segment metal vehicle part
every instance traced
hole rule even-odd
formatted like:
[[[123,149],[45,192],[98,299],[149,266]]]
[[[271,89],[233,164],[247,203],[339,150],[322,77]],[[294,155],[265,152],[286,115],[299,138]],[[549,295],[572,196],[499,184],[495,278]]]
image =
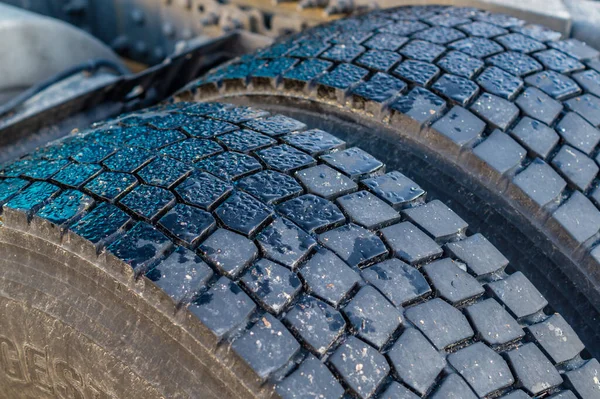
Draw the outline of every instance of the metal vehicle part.
[[[0,53],[3,57],[0,61],[0,104],[24,90],[75,65],[85,62],[91,59],[104,59],[117,64],[121,64],[119,57],[106,45],[96,38],[82,30],[59,20],[0,3]]]
[[[334,19],[349,13],[376,8],[385,8],[415,4],[441,4],[476,7],[491,11],[506,13],[535,23],[539,23],[570,36],[572,16],[562,0],[355,0],[165,0],[49,0],[32,2],[28,0],[8,0],[6,2],[69,22],[91,33],[108,44],[120,54],[150,64],[158,63],[174,50],[178,42],[185,41],[197,36],[208,37],[217,37],[229,32],[240,29],[277,38],[285,33],[294,32]]]

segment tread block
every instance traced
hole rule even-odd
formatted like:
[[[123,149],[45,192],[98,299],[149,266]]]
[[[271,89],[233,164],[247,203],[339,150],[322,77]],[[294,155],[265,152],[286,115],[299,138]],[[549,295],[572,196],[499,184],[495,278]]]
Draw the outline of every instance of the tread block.
[[[125,135],[129,136],[127,143],[128,145],[149,150],[154,150],[187,138],[184,134],[175,130],[158,130],[140,126],[131,127],[131,133]]]
[[[282,138],[287,143],[313,156],[317,156],[327,152],[346,148],[345,147],[345,142],[327,132],[317,129],[312,129],[303,132],[287,135]]]
[[[577,397],[570,391],[562,391],[560,392],[549,397],[549,398],[554,399],[577,399]]]
[[[459,30],[460,29],[472,36],[485,38],[489,38],[507,33],[507,30],[495,25],[486,22],[476,21],[475,22],[464,24],[459,26]]]
[[[548,303],[546,300],[529,280],[520,272],[515,272],[508,277],[488,284],[487,286],[491,292],[517,319],[521,319],[527,316],[530,316],[542,310]]]
[[[271,217],[273,213],[272,209],[248,194],[240,191],[235,191],[228,199],[215,210],[215,214],[224,225],[234,231],[242,234],[248,236],[252,235],[260,229]]]
[[[101,203],[90,212],[69,227],[72,232],[80,236],[98,246],[103,240],[106,240],[125,227],[130,222],[130,217],[120,209],[113,205],[108,203]]]
[[[387,254],[387,250],[384,244],[376,234],[355,224],[348,224],[320,234],[318,238],[320,243],[324,246],[330,249],[349,265],[354,267],[361,266],[373,261],[378,258]]]
[[[431,396],[432,399],[476,399],[477,397],[464,379],[454,373],[447,376]]]
[[[138,174],[145,183],[169,189],[186,176],[193,171],[191,167],[183,163],[167,157],[160,157],[153,160],[139,171]]]
[[[379,290],[393,304],[400,309],[402,305],[412,302],[431,293],[431,288],[421,273],[416,268],[412,267],[397,259],[391,259],[376,264],[367,268],[363,269],[362,274],[363,278]]]
[[[489,345],[494,346],[504,345],[517,340],[523,337],[525,333],[516,320],[495,300],[490,298],[467,307],[466,312],[467,315],[482,341]]]
[[[563,178],[550,166],[540,159],[536,159],[524,170],[513,179],[513,183],[517,186],[531,199],[541,207],[543,207],[550,203],[558,201],[567,184]]]
[[[170,233],[187,246],[194,247],[216,227],[216,222],[213,216],[209,213],[194,207],[183,204],[178,204],[168,212],[159,220],[158,224],[163,228]]]
[[[511,28],[520,26],[525,24],[525,21],[509,15],[497,13],[480,13],[474,18],[477,20],[490,23],[499,26],[503,28]]]
[[[596,96],[600,96],[600,73],[594,70],[585,70],[587,71],[580,72],[573,74],[574,80],[586,91]]]
[[[440,72],[439,68],[432,64],[425,62],[413,60],[406,60],[399,65],[393,70],[393,74],[408,81],[428,87],[436,78]]]
[[[343,309],[343,312],[356,332],[357,336],[380,350],[391,338],[395,331],[402,325],[403,321],[402,312],[392,305],[381,293],[371,286],[366,286],[361,289]]]
[[[395,51],[408,41],[409,39],[405,37],[394,34],[386,33],[378,33],[371,37],[365,42],[362,44],[366,47],[370,49]]]
[[[138,182],[134,176],[125,173],[107,172],[103,172],[95,177],[88,183],[84,187],[85,190],[107,201],[113,202],[116,201],[126,193],[130,191]]]
[[[457,309],[437,297],[428,301],[405,310],[405,317],[417,327],[434,345],[438,350],[442,350],[450,346],[463,341],[473,336],[474,333],[464,315]]]
[[[329,201],[311,194],[307,194],[302,196],[291,199],[279,205],[277,209],[280,213],[288,218],[302,229],[309,232],[318,232],[343,223],[346,220],[343,214],[336,205]]]
[[[473,37],[460,40],[450,44],[448,47],[462,52],[470,56],[481,59],[503,51],[503,48],[497,43],[489,39],[477,37]]]
[[[600,118],[599,114],[600,110],[600,98],[590,94],[584,94],[584,95],[565,101],[567,108],[579,114],[593,125],[598,127],[600,124]]]
[[[395,256],[408,263],[414,265],[426,262],[441,256],[443,252],[442,248],[426,234],[409,222],[405,222],[387,227],[381,230],[382,235],[384,240],[392,250]]]
[[[318,299],[308,296],[302,296],[286,314],[284,321],[289,327],[308,347],[316,356],[323,356],[331,347],[334,343],[345,331],[346,323],[341,313],[337,311],[329,305]]]
[[[450,51],[442,58],[436,64],[447,72],[455,75],[464,77],[468,79],[472,79],[474,75],[482,69],[484,65],[483,61],[473,57],[471,57],[459,51]]]
[[[51,182],[61,184],[73,188],[79,188],[99,173],[103,169],[98,165],[91,165],[71,163],[56,173],[50,180]]]
[[[536,396],[548,390],[561,384],[563,380],[559,373],[534,343],[528,343],[524,345],[506,353],[506,357],[517,380],[517,385],[529,393]]]
[[[302,288],[301,282],[295,273],[276,263],[265,259],[261,259],[255,263],[241,276],[240,281],[265,309],[274,314],[279,314],[298,294]]]
[[[213,141],[209,140],[192,138],[171,145],[162,149],[160,152],[164,155],[186,163],[191,163],[196,162],[206,157],[214,155],[223,151],[222,147]]]
[[[150,151],[144,149],[133,147],[126,148],[123,148],[107,159],[103,160],[103,165],[109,169],[116,172],[132,173],[140,168],[148,162],[154,157]]]
[[[151,280],[177,303],[186,303],[193,299],[208,282],[213,277],[213,271],[202,259],[193,252],[183,247],[178,247],[174,252],[165,259],[161,261],[145,274]]]
[[[211,210],[228,195],[232,192],[233,186],[230,184],[221,180],[206,172],[195,172],[178,185],[174,190],[182,199],[187,204],[198,207],[205,210]]]
[[[485,162],[498,173],[502,175],[511,173],[517,168],[525,158],[526,154],[526,150],[521,146],[507,134],[499,130],[495,130],[491,135],[474,149],[473,153]]]
[[[267,379],[270,375],[279,370],[289,363],[300,349],[300,345],[288,330],[284,327],[282,323],[270,314],[266,314],[248,331],[242,336],[233,342],[232,348],[256,373],[263,380]]]
[[[57,225],[61,225],[66,223],[81,215],[90,208],[94,203],[92,198],[80,192],[73,190],[67,190],[62,192],[39,210],[36,214],[39,217],[47,220]]]
[[[351,221],[368,229],[374,230],[394,223],[400,220],[400,214],[389,205],[367,191],[359,191],[359,192],[348,194],[337,199],[337,203],[348,217]]]
[[[419,397],[403,386],[397,382],[393,381],[388,387],[381,395],[381,399],[418,399]]]
[[[530,85],[538,88],[555,99],[559,101],[571,96],[579,93],[581,90],[577,84],[570,78],[562,74],[552,71],[542,71],[525,78],[525,82]]]
[[[529,326],[527,330],[533,337],[554,364],[559,364],[572,359],[578,355],[585,347],[575,332],[559,313],[554,315],[540,323]]]
[[[355,59],[361,54],[366,51],[365,47],[357,44],[351,43],[344,44],[336,44],[329,48],[319,56],[321,58],[333,61],[347,63],[351,62]]]
[[[119,200],[119,203],[125,206],[129,211],[146,220],[154,220],[162,213],[171,206],[175,204],[176,199],[172,192],[159,187],[141,184],[137,186]]]
[[[555,41],[560,39],[562,35],[560,32],[554,31],[544,26],[536,24],[527,24],[520,26],[511,28],[512,31],[521,33],[532,38],[542,42]]]
[[[21,176],[30,177],[36,179],[47,179],[58,172],[62,168],[68,165],[69,161],[65,160],[49,161],[44,160],[36,161],[35,168],[33,163],[28,162],[26,167],[20,170]],[[17,178],[17,175],[13,176]],[[10,169],[10,166],[7,168]]]
[[[511,135],[524,147],[525,147],[532,156],[546,159],[557,144],[559,140],[559,136],[553,129],[538,121],[525,116],[519,122],[511,131]]]
[[[428,124],[432,122],[443,113],[446,108],[446,101],[426,89],[419,87],[415,87],[408,93],[402,96],[390,105],[391,109],[399,112],[413,119],[422,125]]]
[[[586,60],[596,58],[600,55],[599,51],[580,41],[576,39],[566,39],[568,40],[555,41],[549,44],[550,47],[557,49],[565,53],[578,60]]]
[[[501,356],[482,343],[479,342],[448,355],[448,361],[467,382],[479,397],[484,397],[503,388],[510,386],[514,383],[514,379],[507,364]]]
[[[145,123],[157,129],[176,129],[180,127],[184,124],[191,119],[188,115],[183,114],[171,113],[165,114],[157,114],[144,119]]]
[[[276,386],[277,393],[284,399],[307,399],[322,398],[341,399],[344,393],[344,389],[328,369],[317,358],[311,357],[302,362],[298,369]]]
[[[265,134],[272,137],[276,137],[305,129],[306,125],[303,123],[291,118],[281,115],[275,115],[262,119],[251,120],[244,123],[244,126],[255,131]]]
[[[236,125],[218,120],[206,118],[194,118],[182,127],[185,132],[194,137],[209,138],[239,129]],[[186,110],[186,112],[190,112],[191,107]]]
[[[444,356],[438,352],[420,332],[413,328],[408,328],[401,335],[387,354],[394,369],[395,373],[402,382],[422,395],[429,391],[440,373],[446,367],[446,361]]]
[[[27,186],[29,182],[25,180],[17,178],[9,178],[4,180],[0,181],[0,204],[1,204],[7,201],[12,197],[18,193]]]
[[[356,60],[356,64],[363,67],[373,70],[384,72],[389,70],[392,66],[403,58],[397,53],[392,51],[384,50],[369,50],[363,54]],[[387,75],[383,74],[383,76],[389,76]]]
[[[452,15],[449,13],[442,13],[423,19],[427,22],[435,26],[452,27],[470,22],[471,20],[465,17],[456,15]]]
[[[309,59],[302,62],[290,70],[286,71],[284,75],[285,78],[299,81],[303,82],[307,82],[312,80],[326,71],[334,64],[331,62],[318,59]]]
[[[368,75],[368,70],[356,66],[351,64],[340,64],[331,71],[317,79],[317,82],[327,86],[339,89],[346,89],[359,82]]]
[[[408,58],[426,62],[433,62],[445,51],[445,47],[425,41],[421,40],[411,40],[408,44],[404,45],[399,51],[402,55]]]
[[[600,229],[600,212],[587,197],[576,190],[567,201],[563,204],[553,213],[552,218],[562,226],[573,239],[580,243],[582,243],[597,233]]]
[[[389,32],[398,35],[403,36],[407,36],[419,31],[426,29],[428,25],[418,21],[412,20],[405,20],[402,19],[391,24],[386,25],[379,28],[378,31],[385,32]]]
[[[565,178],[569,183],[577,188],[577,189],[585,192],[590,186],[599,171],[598,165],[591,159],[581,152],[565,144],[554,157],[552,163],[555,167]]]
[[[303,193],[303,188],[293,177],[277,172],[270,170],[266,170],[245,177],[238,181],[237,187],[250,194],[267,204],[273,204],[278,203],[284,200],[297,195]]]
[[[252,77],[268,78],[277,78],[281,75],[299,62],[297,59],[291,58],[282,57],[277,59],[267,61],[266,63],[253,70],[251,74]]]
[[[477,277],[486,276],[503,270],[508,265],[509,261],[481,234],[478,233],[459,241],[447,243],[446,248],[451,255],[457,258],[466,264],[469,271]]]
[[[316,245],[316,241],[312,237],[285,218],[278,217],[272,223],[267,226],[257,235],[256,240],[262,252],[265,257],[293,269],[305,258],[312,248]]]
[[[393,171],[381,176],[369,178],[360,182],[368,188],[380,198],[387,202],[395,209],[399,210],[405,207],[424,201],[426,192],[419,187],[416,183],[398,171]]]
[[[300,270],[300,275],[305,282],[310,292],[316,296],[324,300],[336,308],[340,303],[357,285],[362,280],[358,274],[332,252],[326,249],[320,248]]]
[[[546,68],[561,73],[566,74],[585,69],[585,65],[584,65],[575,59],[570,57],[564,53],[553,49],[539,52],[534,55]]]
[[[268,116],[269,114],[268,112],[250,107],[244,106],[238,106],[234,107],[227,107],[208,113],[207,116],[217,119],[236,124],[237,123],[243,123],[252,120]]]
[[[219,136],[219,141],[225,145],[228,150],[246,153],[267,147],[277,142],[268,136],[246,129],[239,130]]]
[[[319,196],[329,200],[356,190],[358,186],[355,182],[338,171],[333,169],[326,165],[318,165],[296,172],[295,175],[300,182],[301,182],[308,192]]]
[[[512,391],[508,394],[504,396],[502,396],[502,399],[528,399],[532,398],[528,395],[522,390],[516,390]]]
[[[522,88],[524,84],[522,80],[512,75],[497,67],[492,66],[485,69],[477,78],[477,82],[483,89],[492,94],[508,100],[512,100]]]
[[[479,297],[484,293],[484,289],[477,280],[460,267],[461,265],[450,259],[447,258],[435,261],[424,266],[423,269],[431,282],[435,290],[440,297],[454,305]]]
[[[316,161],[311,156],[288,145],[284,144],[258,151],[257,154],[267,166],[277,171],[285,173],[291,173],[299,169],[315,165]]]
[[[493,127],[505,131],[517,117],[519,113],[519,109],[511,102],[488,93],[484,93],[471,105],[470,110]]]
[[[424,205],[403,210],[403,213],[409,221],[420,227],[426,232],[438,243],[444,243],[459,237],[463,236],[468,226],[466,222],[439,200],[434,200]]]
[[[432,127],[454,142],[458,146],[461,148],[467,146],[481,136],[485,129],[486,125],[485,123],[466,109],[459,106],[454,106],[449,112],[433,124]]]
[[[262,167],[258,160],[249,155],[232,152],[225,152],[199,161],[196,165],[198,169],[206,171],[224,180],[229,181],[235,180],[247,175],[258,171],[262,169]]]
[[[591,125],[576,113],[568,112],[557,124],[557,130],[567,143],[589,155],[594,149],[600,141],[600,131]]]
[[[233,106],[230,104],[225,104],[213,102],[208,102],[206,103],[194,103],[184,108],[182,112],[188,115],[201,116],[205,116],[221,110],[230,108]],[[192,122],[203,122],[206,120],[202,118],[193,118]],[[211,121],[213,119],[206,119],[207,121]]]
[[[574,391],[577,392],[578,396],[582,398],[592,398],[597,397],[600,393],[600,384],[598,381],[598,375],[600,375],[600,363],[595,358],[587,361],[585,365],[575,370],[569,371],[564,374],[569,385],[572,386]]]
[[[321,159],[330,166],[340,171],[354,180],[356,180],[383,173],[385,169],[385,165],[375,158],[361,149],[356,147],[353,147],[348,149],[327,154],[321,156]]]
[[[228,277],[235,278],[258,256],[258,249],[253,241],[241,235],[225,229],[219,228],[205,240],[201,244],[198,249],[208,262]]]
[[[472,101],[479,91],[479,87],[469,79],[450,74],[444,74],[433,84],[432,89],[447,98],[454,101],[462,106],[466,105]]]
[[[515,102],[519,107],[523,113],[548,125],[551,125],[556,119],[562,110],[563,108],[562,104],[535,87],[527,87],[518,97]]]
[[[240,287],[226,277],[221,277],[209,290],[203,293],[191,304],[189,308],[192,313],[199,318],[204,325],[220,340],[228,333],[238,329],[246,325],[251,315],[256,310],[256,305]]]
[[[337,349],[329,359],[329,361],[332,366],[346,384],[359,398],[364,399],[371,397],[389,373],[390,368],[384,356],[368,345],[357,338],[351,336]]]
[[[545,45],[539,41],[538,41],[519,33],[511,33],[506,35],[500,36],[494,39],[501,44],[506,48],[511,51],[529,53],[546,49]]]
[[[437,26],[435,27],[429,28],[416,33],[410,37],[423,40],[433,43],[438,44],[445,44],[457,40],[464,38],[465,34],[458,30],[448,27]]]
[[[392,97],[404,92],[407,87],[406,83],[400,80],[383,73],[377,73],[367,82],[363,82],[356,86],[352,91],[354,95],[370,101],[381,103]]]

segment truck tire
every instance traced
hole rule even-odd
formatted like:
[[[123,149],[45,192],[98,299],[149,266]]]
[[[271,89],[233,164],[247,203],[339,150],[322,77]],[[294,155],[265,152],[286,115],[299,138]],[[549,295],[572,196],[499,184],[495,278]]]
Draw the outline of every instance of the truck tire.
[[[177,102],[103,122],[40,149],[1,168],[0,291],[0,391],[6,398],[345,398],[487,397],[506,394],[512,398],[538,396],[598,398],[600,365],[565,319],[553,309],[532,282],[513,266],[483,235],[469,229],[467,223],[440,200],[427,200],[425,191],[413,180],[365,152],[328,133],[282,115],[272,115],[258,109],[213,103]]]
[[[338,136],[380,158],[391,167],[416,179],[430,194],[458,211],[473,228],[489,237],[516,267],[536,282],[541,291],[591,345],[600,346],[600,192],[598,174],[600,159],[600,52],[574,39],[560,40],[560,34],[512,17],[466,8],[438,6],[416,6],[382,10],[337,21],[283,39],[253,55],[245,56],[218,68],[177,94],[178,100],[225,101],[280,112]]]

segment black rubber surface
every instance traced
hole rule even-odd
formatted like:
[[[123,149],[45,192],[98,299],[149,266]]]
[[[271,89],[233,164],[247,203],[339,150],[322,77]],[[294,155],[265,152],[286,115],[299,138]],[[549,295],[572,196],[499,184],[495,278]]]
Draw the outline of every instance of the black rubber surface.
[[[140,279],[148,278],[180,305],[179,311],[195,316],[219,346],[241,358],[259,378],[284,398],[340,398],[346,395],[365,398],[459,397],[573,395],[582,398],[598,398],[600,365],[586,354],[583,344],[561,316],[552,312],[537,288],[521,273],[506,274],[507,260],[483,235],[467,233],[468,224],[439,200],[427,201],[425,191],[402,173],[385,170],[385,164],[357,147],[346,148],[342,140],[287,117],[249,108],[210,103],[176,103],[103,123],[42,148],[2,169],[0,176],[1,229],[20,229],[29,221],[31,233],[46,221],[59,228],[46,238],[78,254],[76,236],[128,264]]]
[[[239,104],[256,104],[289,114],[337,134],[348,126],[335,131],[337,120],[349,120],[363,136],[363,143],[390,133],[429,152],[421,157],[438,169],[459,169],[450,173],[462,188],[473,193],[485,192],[485,201],[466,203],[465,208],[486,225],[489,215],[485,209],[490,204],[525,237],[506,238],[509,247],[527,239],[549,259],[539,261],[536,272],[555,287],[544,292],[561,291],[568,305],[590,332],[588,342],[598,342],[600,334],[600,182],[598,176],[600,152],[600,52],[574,39],[561,40],[560,34],[513,17],[467,8],[428,6],[383,10],[338,21],[283,39],[270,47],[221,67],[178,94],[181,99],[233,101]],[[446,191],[438,198],[458,202],[465,199],[448,192],[457,191],[447,180],[429,182],[429,187]],[[384,148],[371,149],[382,159],[387,156]],[[405,169],[411,174],[416,172],[409,166]],[[521,255],[506,254],[514,260]],[[519,252],[528,252],[526,243]]]

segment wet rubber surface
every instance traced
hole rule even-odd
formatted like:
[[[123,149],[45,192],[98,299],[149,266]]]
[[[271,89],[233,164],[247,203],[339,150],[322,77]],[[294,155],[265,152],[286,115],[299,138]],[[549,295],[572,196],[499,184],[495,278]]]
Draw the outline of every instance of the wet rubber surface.
[[[345,393],[364,398],[392,395],[442,397],[452,392],[463,397],[524,393],[535,395],[575,393],[581,397],[593,397],[599,388],[592,376],[598,373],[598,361],[588,358],[576,333],[557,315],[547,311],[547,302],[522,273],[506,274],[507,260],[481,235],[467,234],[468,224],[439,200],[427,201],[424,190],[400,172],[386,170],[383,163],[358,147],[345,148],[344,141],[291,119],[248,108],[217,104],[176,103],[105,122],[42,148],[24,158],[2,168],[0,186],[6,228],[22,218],[49,220],[69,235],[76,234],[128,264],[141,279],[144,275],[200,320],[214,338],[237,354],[261,380],[271,383],[283,398],[323,397],[340,399]],[[95,146],[107,148],[97,156],[81,158],[81,150]],[[145,156],[124,158],[122,152],[137,150]],[[98,179],[109,172],[123,174],[116,180]],[[48,162],[57,163],[62,167],[46,172]],[[105,181],[100,190],[89,182]],[[91,173],[74,175],[77,168]],[[198,138],[208,141],[196,148]],[[170,149],[197,148],[191,152]]]

